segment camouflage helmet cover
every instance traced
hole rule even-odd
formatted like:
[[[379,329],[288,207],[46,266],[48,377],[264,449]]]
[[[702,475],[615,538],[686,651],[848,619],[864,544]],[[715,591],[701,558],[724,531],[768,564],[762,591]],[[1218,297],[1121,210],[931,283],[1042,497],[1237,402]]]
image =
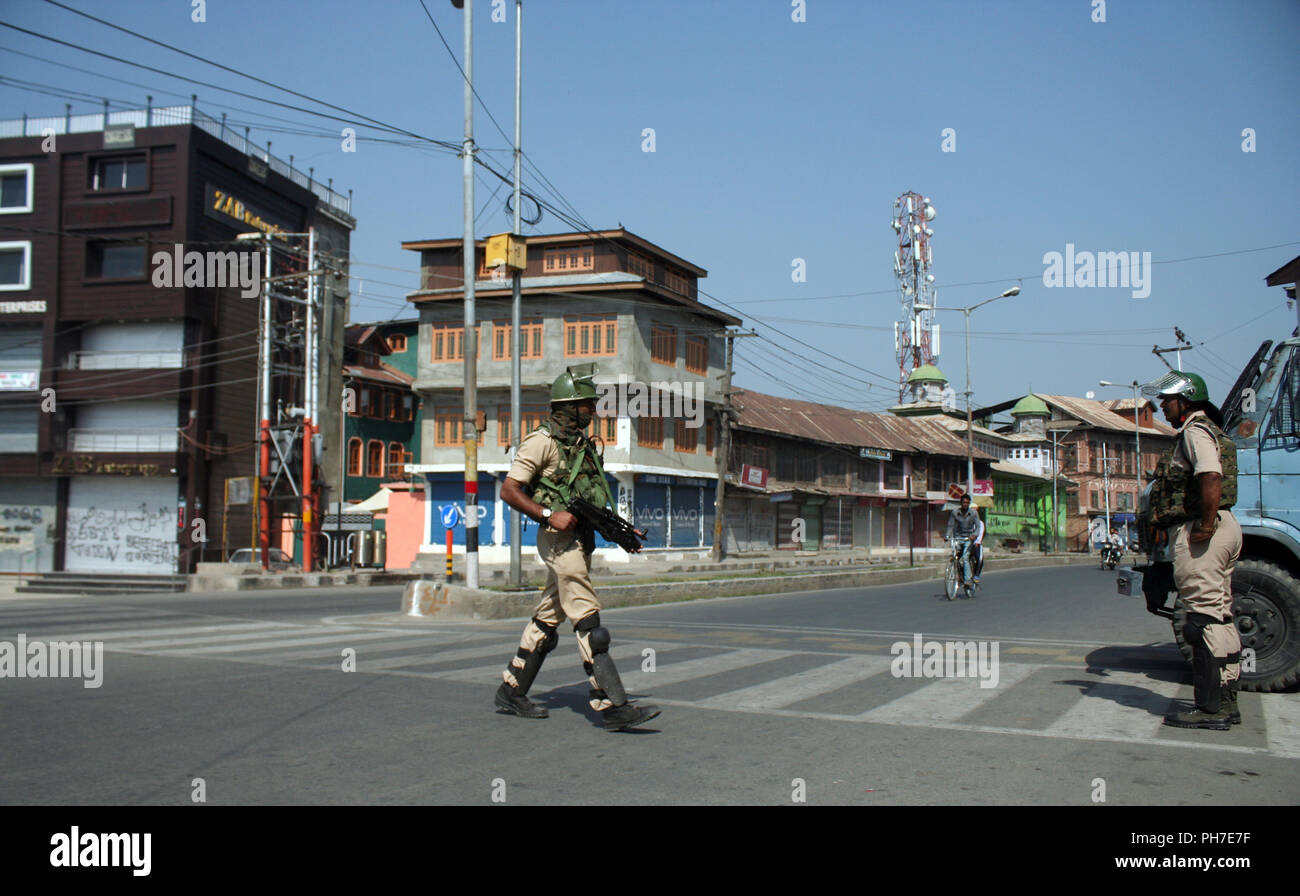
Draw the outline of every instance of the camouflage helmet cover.
[[[551,403],[597,399],[597,392],[592,380],[598,368],[595,363],[570,366],[553,383],[551,389]]]
[[[1204,379],[1196,373],[1184,371],[1171,371],[1163,376],[1142,386],[1141,391],[1144,396],[1158,399],[1170,396],[1181,396],[1192,402],[1204,402],[1209,400],[1209,393]]]

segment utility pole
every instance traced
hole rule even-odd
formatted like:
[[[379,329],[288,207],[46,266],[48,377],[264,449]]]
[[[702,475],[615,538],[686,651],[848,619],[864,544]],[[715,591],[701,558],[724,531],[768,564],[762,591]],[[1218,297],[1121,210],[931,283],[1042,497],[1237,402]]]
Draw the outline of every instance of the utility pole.
[[[723,558],[723,521],[725,509],[725,477],[729,463],[730,441],[730,427],[732,411],[731,392],[731,381],[733,362],[733,348],[735,335],[729,330],[726,334],[725,366],[723,377],[723,405],[720,417],[720,432],[716,458],[717,478],[715,498],[715,517],[712,559],[716,562]]]
[[[302,484],[301,507],[302,554],[303,572],[313,572],[315,548],[314,537],[315,520],[313,512],[314,494],[313,476],[314,468],[314,446],[313,429],[316,418],[316,381],[318,357],[316,311],[317,279],[316,238],[315,227],[310,227],[308,233],[308,272],[306,302],[306,328],[304,340],[304,388],[302,442]]]
[[[270,488],[271,434],[270,430],[273,321],[272,308],[272,233],[266,232],[261,318],[261,350],[259,354],[259,448],[258,499],[257,506],[260,555],[263,571],[269,570],[270,525]]]
[[[465,456],[465,474],[466,586],[477,589],[479,580],[478,549],[477,396],[476,391],[477,338],[475,305],[476,251],[474,233],[474,169],[475,149],[473,131],[472,0],[463,0],[464,16],[464,116],[465,134],[462,153],[463,165],[464,226],[463,241],[464,303],[464,325],[462,342],[464,362],[464,410],[463,433]]]
[[[515,267],[512,280],[511,369],[510,411],[511,415],[511,459],[517,454],[522,436],[521,401],[521,285],[522,271]],[[521,128],[522,0],[516,0],[516,56],[513,220],[512,235],[520,237],[521,199]],[[510,579],[512,586],[522,586],[522,563],[521,558],[522,518],[518,510],[510,509]]]
[[[1107,445],[1103,439],[1101,446],[1103,474],[1103,482],[1105,494],[1105,498],[1106,536],[1108,537],[1111,524],[1110,485],[1109,472],[1110,474],[1110,463],[1112,459],[1107,456]]]
[[[725,477],[729,463],[730,447],[730,429],[736,413],[732,405],[731,381],[733,366],[734,338],[756,337],[758,333],[726,331],[725,365],[722,390],[724,403],[720,415],[720,429],[716,460],[717,480],[715,496],[715,517],[712,556],[713,561],[721,561],[723,554],[723,522],[725,503]]]
[[[1163,358],[1164,354],[1172,352],[1176,353],[1178,367],[1177,370],[1182,372],[1182,367],[1181,352],[1185,350],[1192,350],[1196,347],[1192,345],[1186,340],[1185,334],[1176,326],[1174,330],[1177,341],[1176,346],[1165,348],[1160,348],[1157,346],[1153,346],[1152,353],[1158,356],[1167,367],[1171,366]],[[1170,367],[1171,370],[1175,369]]]

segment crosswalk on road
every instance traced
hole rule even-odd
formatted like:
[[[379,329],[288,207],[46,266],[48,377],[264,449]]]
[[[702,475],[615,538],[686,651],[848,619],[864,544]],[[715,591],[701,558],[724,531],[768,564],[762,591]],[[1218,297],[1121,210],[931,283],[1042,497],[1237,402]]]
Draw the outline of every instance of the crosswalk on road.
[[[1212,739],[1160,725],[1161,718],[1178,699],[1190,699],[1191,687],[1175,675],[1126,669],[1098,670],[1045,662],[999,662],[995,687],[982,687],[979,677],[896,678],[889,653],[878,649],[852,652],[726,646],[677,640],[633,639],[614,648],[629,694],[646,695],[659,705],[799,717],[854,724],[882,724],[1069,739],[1154,743],[1164,746],[1213,749],[1300,759],[1300,694],[1240,695],[1246,723]],[[226,661],[338,672],[344,649],[355,650],[356,672],[441,680],[488,688],[496,684],[517,643],[514,632],[449,626],[417,629],[395,625],[298,624],[122,611],[87,612],[84,607],[73,612],[4,616],[4,630],[25,633],[28,639],[102,641],[108,653]],[[559,688],[587,688],[571,643],[552,654],[532,692],[536,700]],[[1008,704],[1017,708],[1013,718],[1004,710]],[[653,663],[640,662],[653,651]]]

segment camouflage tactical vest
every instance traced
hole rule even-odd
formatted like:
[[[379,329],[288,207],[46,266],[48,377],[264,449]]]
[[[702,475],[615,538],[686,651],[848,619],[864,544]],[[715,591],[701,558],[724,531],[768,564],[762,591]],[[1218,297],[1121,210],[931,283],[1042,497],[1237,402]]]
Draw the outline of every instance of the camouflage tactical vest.
[[[1164,528],[1188,521],[1201,519],[1201,495],[1200,488],[1191,470],[1186,470],[1173,463],[1176,446],[1162,456],[1156,468],[1150,498],[1151,521],[1154,526]],[[1218,444],[1222,473],[1220,509],[1229,509],[1235,504],[1237,492],[1237,460],[1235,443],[1209,419],[1201,418],[1191,424],[1204,426],[1214,437]]]
[[[538,477],[534,501],[553,510],[565,510],[573,497],[580,497],[601,508],[612,507],[614,503],[594,444],[582,433],[565,433],[548,418],[538,428],[547,432],[555,441],[559,450],[560,460],[552,478]]]

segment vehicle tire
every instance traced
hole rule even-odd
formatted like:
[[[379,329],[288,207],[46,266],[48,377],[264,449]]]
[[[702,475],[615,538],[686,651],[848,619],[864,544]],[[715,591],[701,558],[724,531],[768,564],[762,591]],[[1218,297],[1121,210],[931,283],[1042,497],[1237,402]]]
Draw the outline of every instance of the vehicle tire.
[[[957,592],[957,581],[958,575],[956,566],[954,561],[950,560],[945,573],[945,593],[948,600],[950,601],[954,600]]]
[[[1240,686],[1244,691],[1266,692],[1282,690],[1300,681],[1300,581],[1280,566],[1264,560],[1240,560],[1233,574],[1234,617],[1241,637],[1243,650],[1255,650],[1254,671],[1241,673]],[[1191,647],[1185,643],[1182,632],[1187,610],[1179,597],[1175,602],[1172,624],[1175,639],[1185,658],[1191,660]]]

